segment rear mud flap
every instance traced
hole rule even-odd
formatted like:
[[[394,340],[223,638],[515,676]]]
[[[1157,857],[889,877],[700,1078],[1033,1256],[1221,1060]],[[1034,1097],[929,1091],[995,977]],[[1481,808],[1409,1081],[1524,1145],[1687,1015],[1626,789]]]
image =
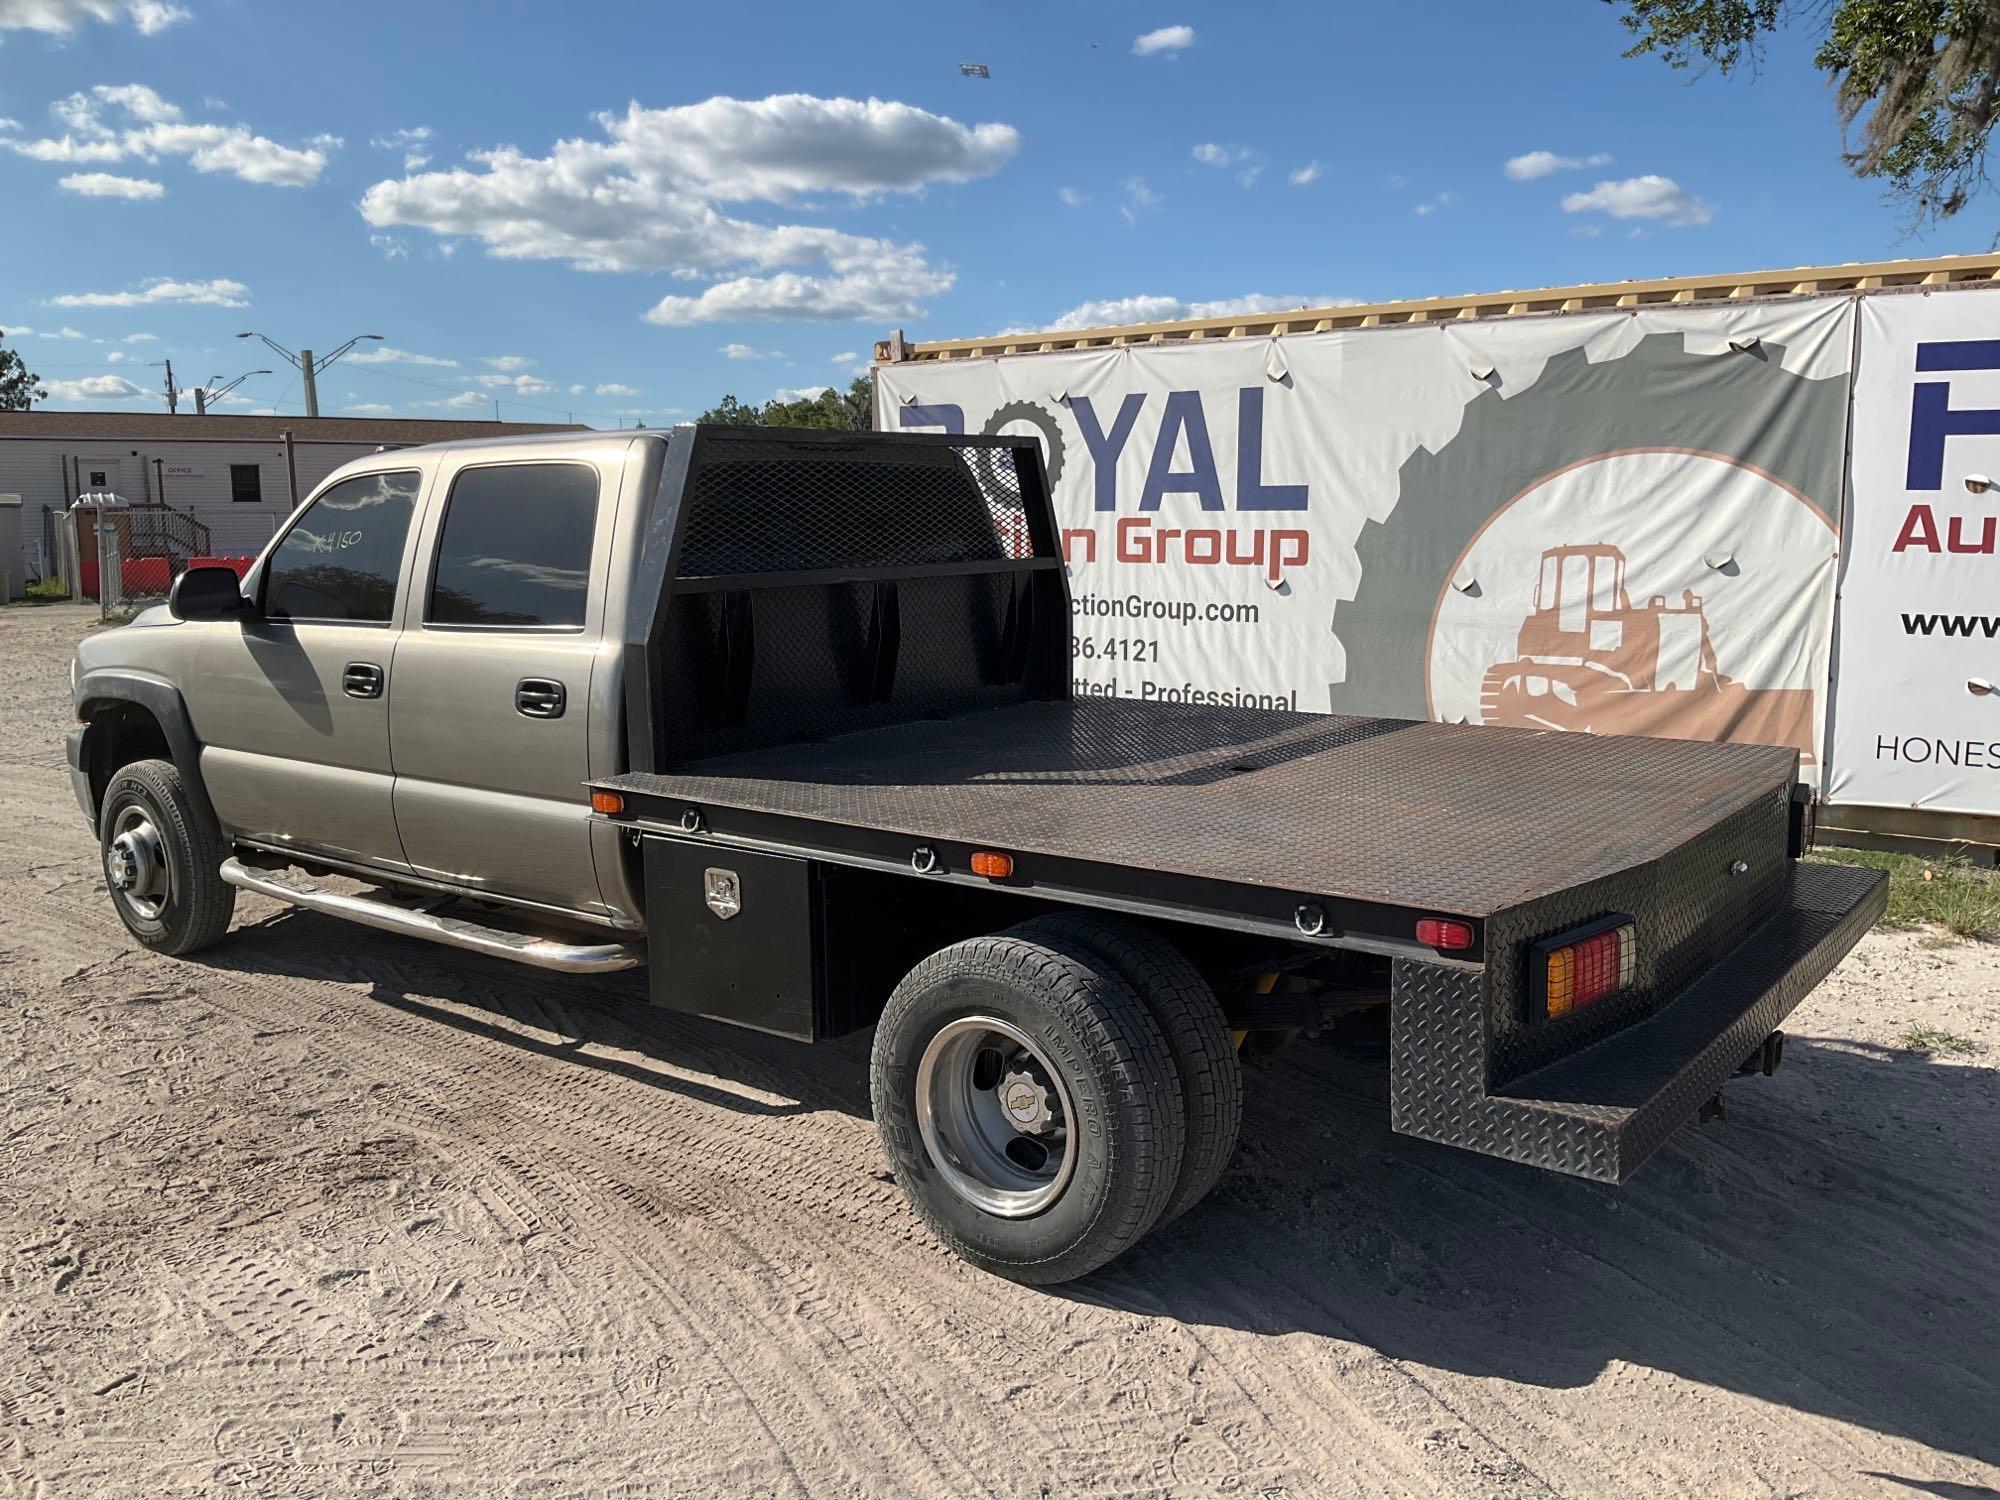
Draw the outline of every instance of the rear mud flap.
[[[1720,1088],[1884,912],[1887,878],[1879,872],[1842,866],[1799,864],[1786,905],[1729,954],[1655,1013],[1590,1046],[1498,1086],[1490,1086],[1483,971],[1401,958],[1394,965],[1391,1011],[1391,1119],[1396,1132],[1594,1180],[1621,1184]],[[1491,963],[1519,961],[1518,956],[1495,954]]]

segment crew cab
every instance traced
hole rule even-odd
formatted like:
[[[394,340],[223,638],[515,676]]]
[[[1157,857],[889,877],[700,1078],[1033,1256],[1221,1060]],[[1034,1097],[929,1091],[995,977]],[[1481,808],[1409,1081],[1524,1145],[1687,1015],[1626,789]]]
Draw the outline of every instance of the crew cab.
[[[1031,1283],[1084,1275],[1201,1199],[1222,1175],[1238,1136],[1245,1061],[1314,1031],[1380,1041],[1395,1131],[1605,1182],[1621,1182],[1737,1074],[1776,1066],[1784,1018],[1884,909],[1879,873],[1803,862],[1813,811],[1794,750],[1148,702],[1074,694],[1069,590],[1040,452],[1031,440],[688,428],[455,443],[379,454],[332,474],[247,573],[190,568],[165,605],[78,648],[68,763],[121,919],[145,947],[189,955],[225,937],[238,890],[520,963],[589,974],[644,965],[651,1003],[811,1042],[874,1026],[871,1079],[878,1133],[903,1193],[944,1242],[981,1267]]]

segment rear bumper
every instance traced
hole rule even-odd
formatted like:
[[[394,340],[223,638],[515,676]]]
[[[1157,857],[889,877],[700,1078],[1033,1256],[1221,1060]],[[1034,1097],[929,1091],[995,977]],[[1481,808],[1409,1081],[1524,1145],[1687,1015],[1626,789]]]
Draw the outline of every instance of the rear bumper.
[[[83,742],[87,726],[79,726],[65,735],[65,756],[74,795],[85,818],[95,833],[96,817],[88,772],[84,765]]]
[[[1880,918],[1886,903],[1886,875],[1872,870],[1800,863],[1788,901],[1771,919],[1657,1012],[1603,1040],[1489,1091],[1481,973],[1418,962],[1397,962],[1392,997],[1392,1124],[1399,1132],[1599,1181],[1623,1183],[1699,1108]]]

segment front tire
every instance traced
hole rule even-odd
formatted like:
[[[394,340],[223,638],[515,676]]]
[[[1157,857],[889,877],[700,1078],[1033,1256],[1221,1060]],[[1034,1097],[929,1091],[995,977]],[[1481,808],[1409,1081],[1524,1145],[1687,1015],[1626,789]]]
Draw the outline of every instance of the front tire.
[[[1090,950],[1060,940],[1005,935],[963,941],[925,959],[897,986],[878,1024],[871,1061],[871,1089],[878,1132],[899,1184],[920,1217],[960,1256],[992,1273],[1029,1284],[1053,1284],[1087,1274],[1129,1248],[1153,1225],[1172,1197],[1183,1155],[1185,1123],[1179,1083],[1166,1043],[1143,1000]]]
[[[185,955],[214,944],[228,931],[236,892],[217,873],[228,852],[219,830],[196,810],[176,768],[166,760],[150,759],[134,762],[115,771],[104,792],[99,815],[102,863],[115,908],[128,930],[145,948],[172,955]]]

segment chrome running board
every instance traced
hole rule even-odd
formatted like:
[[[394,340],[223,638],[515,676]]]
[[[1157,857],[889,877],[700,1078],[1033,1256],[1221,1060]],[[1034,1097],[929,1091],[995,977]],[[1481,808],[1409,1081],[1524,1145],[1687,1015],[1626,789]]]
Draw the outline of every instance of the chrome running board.
[[[518,933],[383,900],[345,894],[323,888],[298,872],[252,869],[233,857],[220,866],[220,876],[229,885],[320,913],[391,932],[412,936],[541,968],[571,973],[601,973],[643,966],[647,960],[644,942],[569,943]]]

